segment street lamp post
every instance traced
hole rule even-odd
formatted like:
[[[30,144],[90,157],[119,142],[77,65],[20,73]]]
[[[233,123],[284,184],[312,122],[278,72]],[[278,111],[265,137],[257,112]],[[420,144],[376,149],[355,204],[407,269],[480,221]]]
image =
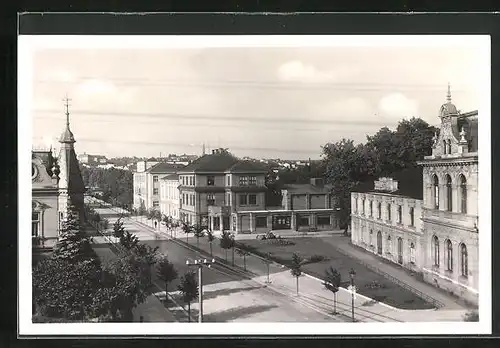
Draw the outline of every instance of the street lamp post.
[[[352,321],[355,322],[354,309],[354,293],[355,289],[354,284],[354,278],[356,274],[355,270],[352,267],[349,273],[351,282],[351,287],[352,311]]]
[[[199,301],[199,313],[198,322],[201,323],[203,322],[203,283],[202,285],[203,277],[202,273],[203,267],[203,265],[207,266],[208,268],[212,267],[210,266],[215,263],[215,259],[210,260],[204,259],[194,260],[196,261],[192,262],[188,260],[187,260],[185,265],[198,267],[198,281],[199,293],[198,297]]]

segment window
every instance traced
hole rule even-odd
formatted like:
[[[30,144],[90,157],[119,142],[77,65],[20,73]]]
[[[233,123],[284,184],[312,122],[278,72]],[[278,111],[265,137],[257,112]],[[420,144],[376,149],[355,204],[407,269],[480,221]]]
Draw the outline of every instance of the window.
[[[450,154],[451,154],[451,141],[449,138],[447,141],[447,153]]]
[[[370,213],[370,217],[374,216],[373,215],[373,201],[370,201],[369,204]]]
[[[448,175],[446,175],[446,191],[447,209],[448,211],[452,211],[452,180],[450,176]]]
[[[447,252],[446,256],[447,270],[451,272],[453,271],[453,251],[452,242],[448,239],[446,242],[446,248]]]
[[[240,206],[245,205],[247,205],[247,195],[243,194],[240,194],[239,197],[239,204]]]
[[[467,183],[465,177],[462,175],[460,175],[460,196],[461,208],[461,212],[465,214],[467,213]]]
[[[255,221],[257,229],[258,228],[266,228],[267,226],[267,217],[263,216],[257,216]]]
[[[373,239],[373,232],[374,231],[370,230],[369,235],[369,245],[372,246],[373,244],[372,237]]]
[[[158,188],[153,188],[153,195],[158,195]]]
[[[378,204],[378,219],[381,219],[381,211],[382,209],[380,201]]]
[[[434,265],[437,266],[441,265],[440,264],[439,259],[440,259],[439,240],[437,236],[433,236],[434,261]]]
[[[247,186],[248,184],[248,177],[246,176],[240,176],[239,179],[239,185],[242,186]]]
[[[153,176],[153,182],[158,182],[158,176]]]
[[[391,206],[390,202],[387,206],[387,220],[390,221],[391,221]]]
[[[215,195],[213,194],[208,194],[207,197],[207,205],[215,206]]]
[[[183,176],[181,178],[182,184],[184,187],[185,183],[185,177]]]
[[[392,252],[392,242],[390,234],[387,238],[387,250],[390,255]]]
[[[257,205],[257,196],[254,194],[250,194],[248,197],[248,201],[249,205]]]
[[[230,186],[230,177],[231,179],[230,175],[227,175],[227,186]]]
[[[159,207],[159,201],[153,201],[153,207]]]
[[[443,153],[446,154],[447,154],[447,145],[446,140],[444,140],[442,141],[443,145]]]
[[[215,177],[213,176],[207,176],[207,186],[214,186],[215,184]]]
[[[249,185],[254,186],[258,185],[257,184],[257,178],[254,176],[250,176],[249,179]]]
[[[402,221],[402,207],[400,204],[397,209],[398,217],[398,223],[400,223],[401,225]]]
[[[189,185],[192,186],[194,185],[194,178],[195,177],[191,176],[189,178]]]
[[[414,243],[411,243],[410,246],[410,263],[415,264],[415,247]]]
[[[309,217],[307,216],[298,216],[297,221],[299,227],[304,226],[309,226]]]
[[[38,212],[32,212],[32,237],[38,237],[39,235],[40,217],[40,213]]]
[[[439,209],[439,181],[436,175],[434,175],[433,178],[433,195],[434,205],[435,209]]]
[[[468,256],[467,249],[466,245],[462,243],[460,247],[460,251],[461,269],[461,275],[464,277],[468,277]]]
[[[317,224],[321,226],[325,226],[330,225],[330,216],[318,216],[317,220]]]
[[[365,212],[365,199],[363,199],[361,200],[362,208],[362,213],[364,216]]]
[[[187,204],[186,194],[182,194],[182,204],[185,205]]]
[[[194,195],[190,195],[190,205],[193,206],[195,205],[195,201],[194,197],[195,199]]]
[[[411,206],[409,210],[410,220],[410,226],[414,226],[414,208],[412,207]]]

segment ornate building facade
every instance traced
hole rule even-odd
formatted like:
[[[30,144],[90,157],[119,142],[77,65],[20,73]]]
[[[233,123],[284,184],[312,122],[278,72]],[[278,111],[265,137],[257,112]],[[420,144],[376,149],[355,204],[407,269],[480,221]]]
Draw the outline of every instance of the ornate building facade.
[[[84,215],[84,196],[85,188],[74,148],[75,138],[70,129],[68,104],[66,99],[66,126],[59,140],[60,150],[57,160],[52,153],[52,149],[43,151],[32,150],[32,236],[34,249],[51,248],[57,242],[62,221],[66,218],[68,207],[73,206],[78,217]]]
[[[373,190],[373,192],[353,192],[351,196],[352,212],[351,227],[353,244],[358,245],[380,256],[422,273],[424,280],[469,302],[478,305],[478,256],[479,252],[478,235],[478,111],[461,113],[451,101],[451,94],[448,86],[447,102],[441,106],[439,113],[441,124],[435,135],[431,154],[418,163],[422,168],[420,181],[421,192],[417,195],[403,197],[396,192]],[[385,179],[375,183],[380,187],[383,180],[386,184],[391,180]]]

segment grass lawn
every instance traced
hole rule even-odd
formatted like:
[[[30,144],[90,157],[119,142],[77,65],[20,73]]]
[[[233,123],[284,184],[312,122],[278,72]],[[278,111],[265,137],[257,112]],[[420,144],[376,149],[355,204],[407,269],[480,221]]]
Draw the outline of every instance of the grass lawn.
[[[325,261],[313,263],[308,263],[303,266],[303,271],[318,278],[322,279],[325,273],[325,269],[331,266],[336,269],[341,274],[343,287],[347,287],[350,283],[349,271],[352,267],[356,272],[355,284],[360,294],[367,296],[376,300],[401,309],[425,309],[434,308],[434,306],[412,293],[362,265],[357,260],[340,253],[319,238],[305,238],[288,239],[296,244],[292,245],[284,245],[272,244],[268,241],[252,240],[247,240],[240,243],[254,249],[259,254],[265,254],[270,252],[273,259],[279,263],[290,264],[293,253],[298,253],[303,259],[308,259],[315,255],[326,257]],[[379,285],[373,288],[372,284]]]

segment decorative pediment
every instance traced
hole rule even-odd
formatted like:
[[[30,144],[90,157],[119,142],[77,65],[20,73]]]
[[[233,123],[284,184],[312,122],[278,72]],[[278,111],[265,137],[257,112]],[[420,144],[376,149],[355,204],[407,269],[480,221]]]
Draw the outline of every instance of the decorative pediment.
[[[50,206],[44,203],[37,200],[32,200],[32,210],[39,211],[45,210],[49,208],[50,208]]]

